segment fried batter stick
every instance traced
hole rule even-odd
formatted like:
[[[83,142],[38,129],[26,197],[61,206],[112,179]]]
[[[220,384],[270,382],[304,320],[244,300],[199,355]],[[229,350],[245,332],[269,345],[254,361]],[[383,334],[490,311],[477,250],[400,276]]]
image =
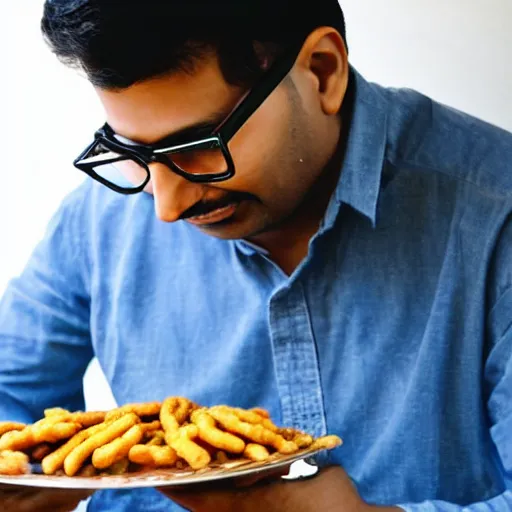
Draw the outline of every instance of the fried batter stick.
[[[100,424],[81,431],[76,434],[59,448],[45,457],[42,461],[42,468],[44,473],[48,475],[54,474],[55,472],[63,467],[66,458],[74,449],[80,445],[87,439],[93,435],[105,429],[108,424]]]
[[[154,430],[160,428],[160,422],[157,421],[147,424],[140,423],[133,426],[121,436],[106,444],[94,450],[92,457],[93,466],[99,469],[104,469],[109,467],[128,457],[131,448],[140,442],[147,430]]]
[[[30,470],[29,461],[29,457],[25,454],[23,452],[6,450],[0,453],[0,474],[13,476],[27,474]]]
[[[245,448],[245,442],[238,437],[228,432],[225,432],[216,427],[216,420],[208,413],[206,409],[200,409],[192,412],[191,417],[192,422],[198,427],[199,434],[199,438],[208,443],[212,446],[221,450],[233,453],[242,453]]]
[[[208,412],[226,429],[233,433],[241,435],[250,440],[258,444],[270,446],[274,447],[280,454],[289,454],[297,452],[299,448],[295,442],[286,440],[280,435],[266,428],[260,424],[254,424],[242,421],[235,413],[230,411],[226,406],[215,406],[208,409]]]
[[[64,470],[67,476],[74,476],[88,457],[92,455],[95,450],[121,436],[133,426],[140,422],[140,418],[135,413],[127,413],[127,414],[109,424],[105,428],[94,434],[72,450],[66,457],[64,461]]]
[[[8,432],[15,431],[19,431],[24,429],[27,425],[22,423],[12,422],[0,422],[0,437],[4,434]]]

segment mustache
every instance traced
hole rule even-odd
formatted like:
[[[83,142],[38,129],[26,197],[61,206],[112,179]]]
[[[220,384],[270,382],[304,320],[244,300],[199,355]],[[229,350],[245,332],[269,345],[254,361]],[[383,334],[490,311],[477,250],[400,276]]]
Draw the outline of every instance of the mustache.
[[[214,211],[232,204],[239,203],[245,200],[254,200],[258,201],[257,197],[252,194],[245,192],[229,192],[223,197],[214,201],[199,201],[182,213],[179,218],[180,220],[184,220],[188,218],[204,215],[206,215]]]

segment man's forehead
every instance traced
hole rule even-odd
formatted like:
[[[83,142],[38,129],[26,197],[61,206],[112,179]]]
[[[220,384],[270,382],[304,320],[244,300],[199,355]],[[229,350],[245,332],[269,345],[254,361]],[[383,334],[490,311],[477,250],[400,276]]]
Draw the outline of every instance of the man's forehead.
[[[186,136],[203,129],[213,128],[227,116],[241,95],[240,89],[227,84],[216,66],[204,66],[195,73],[188,74],[182,73],[150,79],[121,90],[95,89],[105,109],[108,123],[115,132],[132,141],[147,144],[153,144],[172,135]]]

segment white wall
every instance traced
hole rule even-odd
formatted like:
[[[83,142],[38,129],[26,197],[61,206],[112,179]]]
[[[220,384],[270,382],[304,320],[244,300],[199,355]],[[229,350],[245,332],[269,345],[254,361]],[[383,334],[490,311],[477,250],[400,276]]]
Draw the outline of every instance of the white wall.
[[[510,27],[512,20],[512,0],[340,0],[347,19],[347,35],[351,59],[356,67],[368,78],[386,85],[412,87],[456,108],[466,111],[512,131],[512,31]]]
[[[1,104],[0,131],[1,162],[0,213],[0,292],[10,277],[20,272],[33,246],[42,235],[48,219],[65,193],[80,182],[82,176],[71,166],[71,161],[87,142],[96,127],[101,124],[103,113],[89,85],[74,73],[60,65],[43,44],[37,29],[43,0],[4,1],[0,23]],[[361,0],[342,0],[347,19],[351,61],[367,78],[389,85],[408,86],[418,89],[441,101],[474,114],[512,131],[512,30],[508,27],[512,17],[512,2],[508,0]],[[109,407],[112,401],[95,367],[85,379],[89,407]]]

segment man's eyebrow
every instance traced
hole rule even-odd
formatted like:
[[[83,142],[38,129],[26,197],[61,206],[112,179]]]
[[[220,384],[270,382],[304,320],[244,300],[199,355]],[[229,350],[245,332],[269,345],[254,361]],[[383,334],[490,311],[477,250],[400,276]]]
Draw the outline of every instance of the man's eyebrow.
[[[199,137],[203,137],[214,131],[216,127],[220,125],[229,114],[229,111],[221,111],[213,113],[203,120],[183,128],[175,132],[170,133],[156,141],[148,144],[137,140],[128,138],[115,132],[115,137],[119,139],[122,142],[134,145],[152,146],[161,148],[168,145],[178,144],[182,142],[191,141],[195,138]]]

